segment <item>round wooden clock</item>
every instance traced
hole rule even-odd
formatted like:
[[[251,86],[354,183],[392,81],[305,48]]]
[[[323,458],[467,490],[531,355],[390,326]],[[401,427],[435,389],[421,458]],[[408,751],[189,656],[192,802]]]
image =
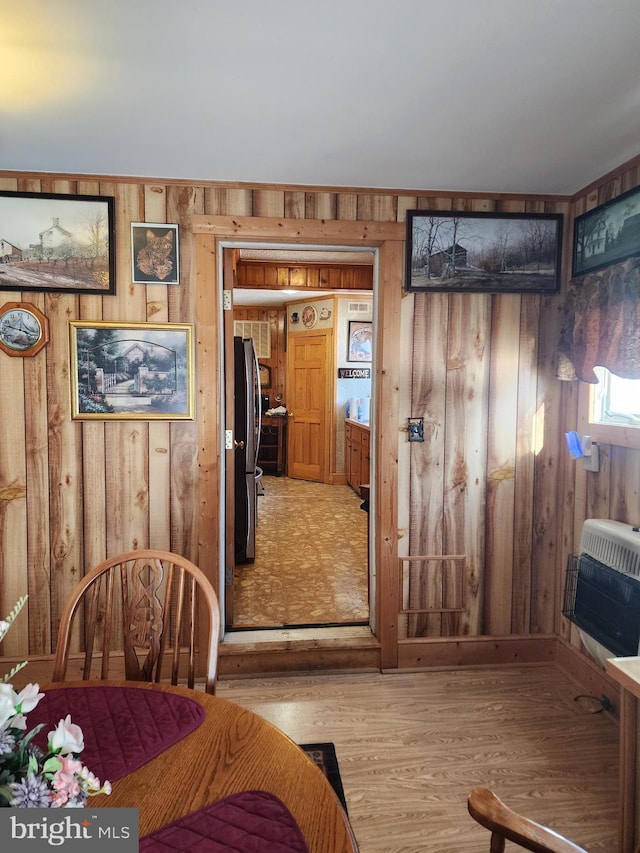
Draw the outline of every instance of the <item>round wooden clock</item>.
[[[49,341],[49,328],[47,319],[40,310],[30,303],[22,302],[10,302],[4,304],[0,310],[0,349],[9,356],[28,357],[36,355]]]

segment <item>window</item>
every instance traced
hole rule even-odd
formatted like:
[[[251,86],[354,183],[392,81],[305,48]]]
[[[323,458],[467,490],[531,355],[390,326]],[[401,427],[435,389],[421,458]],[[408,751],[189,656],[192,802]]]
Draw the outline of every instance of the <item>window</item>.
[[[591,418],[595,423],[614,424],[628,426],[640,427],[640,380],[624,379],[611,373],[606,368],[596,367],[595,372],[600,383],[594,388]]]
[[[611,445],[640,449],[640,380],[623,379],[600,367],[595,367],[595,372],[598,377],[598,384],[589,385],[588,406],[588,432],[594,441]]]

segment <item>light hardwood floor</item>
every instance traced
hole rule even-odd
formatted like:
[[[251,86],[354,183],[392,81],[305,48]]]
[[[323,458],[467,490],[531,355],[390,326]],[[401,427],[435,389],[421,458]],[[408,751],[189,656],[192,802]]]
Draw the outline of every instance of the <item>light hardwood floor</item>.
[[[593,713],[597,703],[585,698],[575,699],[579,689],[553,665],[395,674],[333,674],[220,681],[217,695],[250,708],[265,717],[299,743],[333,741],[336,747],[351,820],[362,853],[488,853],[490,834],[468,817],[466,795],[476,784],[490,787],[513,808],[571,838],[592,853],[615,853],[617,846],[618,725],[607,712]]]
[[[367,623],[369,618],[367,567],[367,515],[361,508],[362,500],[348,485],[333,485],[273,476],[263,476],[264,494],[258,497],[258,522],[256,530],[256,558],[254,563],[236,567],[234,579],[234,607],[233,628],[269,628],[287,626]]]

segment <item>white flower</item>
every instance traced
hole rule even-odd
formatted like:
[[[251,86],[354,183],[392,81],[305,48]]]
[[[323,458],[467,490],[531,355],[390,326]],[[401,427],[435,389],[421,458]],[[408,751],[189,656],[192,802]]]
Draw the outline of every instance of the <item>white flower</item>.
[[[21,713],[18,713],[11,719],[9,724],[11,728],[22,730],[26,731],[27,725],[27,719],[25,715]]]
[[[9,720],[16,715],[18,700],[18,696],[15,692],[10,684],[0,683],[0,727],[4,727]]]
[[[11,623],[4,620],[0,620],[0,640],[2,640],[8,631],[10,627]]]
[[[33,684],[29,683],[23,688],[18,695],[18,700],[21,712],[26,714],[33,710],[44,696],[44,694],[39,692],[39,686],[37,683]]]
[[[84,748],[83,734],[81,728],[71,722],[71,716],[67,715],[65,719],[60,721],[55,730],[48,733],[48,742],[50,751],[62,754],[75,753],[80,753]]]

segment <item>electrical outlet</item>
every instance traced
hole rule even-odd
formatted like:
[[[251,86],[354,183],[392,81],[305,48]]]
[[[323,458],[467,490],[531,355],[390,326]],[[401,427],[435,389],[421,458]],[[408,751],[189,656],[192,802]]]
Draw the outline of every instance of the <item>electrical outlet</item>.
[[[614,713],[614,707],[610,700],[607,696],[603,694],[600,701],[601,701],[602,708],[606,711]]]
[[[582,461],[584,470],[595,472],[599,472],[599,448],[597,443],[592,441],[591,436],[584,436],[582,440],[583,454]]]

